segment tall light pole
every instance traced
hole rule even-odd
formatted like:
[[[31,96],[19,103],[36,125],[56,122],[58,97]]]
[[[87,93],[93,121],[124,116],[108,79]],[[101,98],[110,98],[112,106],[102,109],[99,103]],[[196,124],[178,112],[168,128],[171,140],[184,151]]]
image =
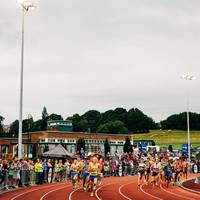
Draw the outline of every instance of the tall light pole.
[[[187,132],[188,148],[188,160],[189,170],[191,166],[190,167],[191,161],[191,150],[190,146],[191,148],[190,135],[190,120],[189,116],[190,108],[190,100],[189,93],[189,89],[187,89]],[[191,75],[187,74],[188,75],[183,75],[182,78],[183,79],[187,81],[191,81],[195,79],[195,77]]]
[[[29,11],[29,10],[33,10],[35,8],[33,4],[29,1],[25,0],[18,0],[19,3],[21,7],[22,11],[22,35],[21,52],[21,62],[20,79],[20,100],[19,117],[19,124],[18,141],[18,159],[21,159],[22,157],[22,129],[23,105],[23,78],[24,60],[24,19],[25,13]]]

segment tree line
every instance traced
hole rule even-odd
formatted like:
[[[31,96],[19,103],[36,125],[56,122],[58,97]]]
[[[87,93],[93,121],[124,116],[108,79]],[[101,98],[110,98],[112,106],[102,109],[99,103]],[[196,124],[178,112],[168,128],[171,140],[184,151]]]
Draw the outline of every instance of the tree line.
[[[116,109],[103,112],[102,113],[96,110],[90,110],[83,114],[84,115],[75,114],[72,116],[65,118],[72,121],[73,127],[73,131],[76,132],[104,133],[118,134],[139,133],[147,133],[151,129],[159,129],[186,130],[187,128],[187,117],[186,112],[169,116],[166,120],[161,121],[160,123],[156,123],[153,119],[145,114],[137,108],[133,108],[129,110],[122,108],[116,108]],[[41,119],[34,120],[32,116],[28,118],[23,120],[23,132],[28,132],[43,131],[47,130],[47,120],[62,120],[64,119],[61,115],[53,113],[49,115],[45,106],[42,112]],[[11,123],[9,132],[7,133],[4,132],[3,125],[4,117],[0,115],[0,137],[13,137],[18,135],[19,120],[16,120]],[[190,126],[191,130],[200,130],[200,114],[190,112]]]
[[[183,112],[179,114],[174,114],[168,117],[167,119],[160,122],[160,125],[162,129],[182,130],[186,130],[187,128],[187,113],[185,112]],[[200,114],[192,112],[189,113],[190,125],[190,129],[193,130],[200,130]]]
[[[75,114],[72,116],[65,118],[72,121],[73,127],[73,132],[79,132],[100,133],[122,134],[135,133],[140,133],[149,132],[149,130],[157,128],[157,124],[155,123],[153,119],[144,114],[142,111],[137,108],[133,108],[129,110],[122,108],[115,108],[117,109],[107,111],[102,113],[96,110],[90,110],[83,114],[84,115]],[[29,118],[23,120],[23,124],[22,129],[23,132],[29,132],[42,131],[47,130],[47,121],[52,120],[62,120],[64,119],[61,115],[53,113],[49,115],[47,111],[46,107],[44,107],[42,113],[42,118],[35,121],[31,115]],[[0,119],[0,135],[8,137],[9,136],[17,136],[18,132],[19,122],[18,119],[11,123],[9,133],[3,133],[3,122],[4,118],[2,116]]]
[[[127,111],[126,109],[122,108],[117,108],[113,110],[109,110],[105,112],[101,113],[100,112],[95,110],[91,110],[82,115],[76,114],[71,117],[66,118],[72,120],[73,126],[73,131],[76,132],[81,132],[102,133],[113,133],[120,134],[149,132],[150,129],[153,129],[157,127],[157,126],[153,119],[144,114],[142,111],[137,108],[133,108]]]

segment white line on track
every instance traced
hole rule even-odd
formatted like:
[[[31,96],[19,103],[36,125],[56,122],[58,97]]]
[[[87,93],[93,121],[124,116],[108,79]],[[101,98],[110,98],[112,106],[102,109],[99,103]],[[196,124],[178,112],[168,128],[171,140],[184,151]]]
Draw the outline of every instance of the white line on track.
[[[40,199],[41,200],[42,200],[48,195],[51,193],[55,192],[56,191],[61,190],[65,188],[72,187],[68,185],[63,186],[65,187],[58,188],[50,191],[44,194]]]
[[[140,186],[140,190],[145,194],[155,199],[162,200],[163,200],[163,199],[156,196],[152,195],[149,193],[144,191],[143,188],[144,184]]]
[[[76,189],[69,194],[69,200],[72,200],[72,197],[73,193],[74,193],[78,190],[82,188],[78,188]]]
[[[43,189],[51,188],[51,187],[55,186],[55,184],[53,185],[49,185],[46,187],[42,187],[35,189],[26,191],[26,192],[21,193],[16,196],[13,197],[9,200],[13,200],[17,199],[17,198],[29,193]],[[61,185],[60,183],[59,185]]]
[[[98,200],[103,200],[99,197],[98,192],[99,190],[106,186],[110,185],[112,184],[106,184],[100,187],[95,191],[95,195]]]
[[[128,200],[132,200],[132,199],[128,197],[121,192],[121,189],[127,185],[128,185],[132,183],[126,183],[122,185],[121,185],[118,190],[119,194],[124,197],[124,198]]]
[[[180,187],[185,190],[193,193],[194,194],[200,194],[200,192],[198,192],[198,191],[187,188],[182,185]]]
[[[160,187],[161,189],[167,193],[168,193],[175,196],[185,199],[190,200],[196,200],[193,198],[187,197],[182,195],[171,192],[165,189],[161,186]]]

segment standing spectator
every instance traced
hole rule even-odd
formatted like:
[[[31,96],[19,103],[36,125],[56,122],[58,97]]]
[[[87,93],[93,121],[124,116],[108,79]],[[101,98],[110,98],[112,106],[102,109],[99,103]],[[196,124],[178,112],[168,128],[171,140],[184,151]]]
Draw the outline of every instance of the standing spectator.
[[[108,177],[108,173],[109,167],[108,161],[105,161],[104,164],[104,169],[105,177]]]
[[[30,184],[30,175],[29,166],[27,160],[23,159],[25,160],[22,160],[21,165],[21,185],[22,187],[27,186]]]
[[[59,174],[59,167],[58,160],[55,161],[54,170],[54,181],[58,182]]]
[[[52,180],[52,164],[50,159],[48,159],[47,166],[47,180],[49,184]]]
[[[1,158],[0,161],[0,190],[2,188],[3,178],[2,170],[3,164]]]
[[[61,181],[62,180],[63,172],[63,167],[62,160],[59,160],[58,166],[59,168],[58,177],[58,181]]]
[[[41,162],[39,161],[41,160],[39,160],[37,168],[38,173],[38,177],[39,181],[38,179],[39,183],[39,184],[43,184],[43,177],[44,179],[43,174],[43,166]]]
[[[63,170],[62,177],[62,181],[65,181],[63,182],[67,181],[67,169],[68,171],[67,167],[68,169],[68,164],[66,160],[63,165],[63,169],[62,172]]]
[[[43,170],[43,177],[44,183],[47,183],[47,164],[45,158],[42,162]]]
[[[20,183],[20,171],[21,165],[19,161],[17,159],[14,164],[14,171],[13,178],[15,183],[15,187],[18,187]]]
[[[112,162],[111,166],[112,176],[116,176],[115,172],[116,170],[116,166],[114,162]]]
[[[122,173],[122,162],[120,161],[118,165],[118,176],[122,177],[120,176],[124,175]]]
[[[14,177],[13,179],[15,169],[15,165],[13,160],[9,162],[8,169],[8,186],[14,188],[15,187],[14,182]]]
[[[30,176],[30,183],[32,186],[35,182],[35,175],[34,166],[34,162],[30,160],[29,159],[29,163],[27,164],[29,164]]]
[[[83,148],[81,148],[80,155],[81,160],[84,160],[85,158],[85,153]]]
[[[2,188],[6,190],[8,190],[8,167],[7,160],[3,160],[2,165],[1,172],[2,176],[1,185],[2,183]]]
[[[37,159],[35,166],[34,165],[36,176],[36,184],[43,184],[43,166],[39,159]]]

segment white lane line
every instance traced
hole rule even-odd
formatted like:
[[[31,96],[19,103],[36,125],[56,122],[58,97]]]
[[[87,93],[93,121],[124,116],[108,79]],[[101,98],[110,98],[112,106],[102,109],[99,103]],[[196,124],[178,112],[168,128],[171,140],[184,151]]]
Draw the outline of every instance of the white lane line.
[[[82,188],[78,188],[74,190],[69,194],[69,200],[72,200],[72,197],[73,193],[74,193],[78,190]]]
[[[194,194],[200,194],[200,192],[198,192],[198,191],[187,188],[185,186],[181,185],[180,187],[185,190],[190,192]]]
[[[163,199],[156,196],[152,195],[149,193],[144,191],[143,188],[144,184],[140,186],[140,190],[145,194],[155,199],[162,200],[163,200]]]
[[[188,197],[178,194],[171,192],[165,189],[161,186],[160,187],[161,189],[167,193],[171,194],[178,197],[190,200],[196,200],[196,199]]]
[[[55,186],[55,184],[53,185],[49,185],[46,187],[42,187],[35,189],[26,191],[26,192],[21,193],[16,196],[13,197],[9,200],[13,200],[17,199],[17,198],[29,193],[40,190],[50,188]],[[59,185],[61,185],[60,183]]]
[[[99,197],[98,192],[99,190],[106,186],[110,185],[112,184],[106,184],[100,187],[95,191],[95,195],[98,200],[103,200]]]
[[[56,192],[54,191],[62,190],[62,189],[70,187],[71,186],[67,185],[66,186],[52,190],[44,194],[40,199],[41,200],[42,200],[48,195],[51,193]]]
[[[127,185],[128,185],[132,183],[126,183],[122,185],[121,185],[118,190],[119,194],[124,197],[124,198],[128,200],[132,200],[132,199],[128,197],[121,192],[121,189]]]

